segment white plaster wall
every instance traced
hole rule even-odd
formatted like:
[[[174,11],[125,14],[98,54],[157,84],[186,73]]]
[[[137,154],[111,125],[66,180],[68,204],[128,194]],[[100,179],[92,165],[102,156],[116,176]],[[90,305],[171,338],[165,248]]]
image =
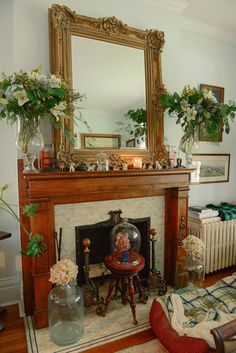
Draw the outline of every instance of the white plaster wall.
[[[180,30],[180,23],[178,14],[172,13],[148,4],[134,0],[57,0],[57,4],[65,4],[75,11],[84,15],[95,17],[115,16],[130,26],[143,29],[157,28],[164,31],[166,41],[162,56],[163,80],[167,89],[172,91],[179,90],[187,83],[195,85],[206,83],[225,87],[225,98],[235,98],[235,66],[236,48],[235,44],[226,42],[185,30]],[[56,1],[52,0],[0,0],[0,45],[1,49],[0,64],[0,70],[9,73],[22,69],[29,70],[41,64],[49,71],[48,9]],[[235,175],[235,151],[234,147],[235,125],[230,135],[224,138],[223,142],[217,146],[205,143],[200,146],[200,152],[231,153],[231,164],[230,183],[196,185],[191,187],[190,198],[190,203],[201,204],[208,202],[217,202],[223,199],[232,200],[236,198],[234,185]],[[18,203],[17,190],[16,160],[17,156],[15,146],[15,127],[10,128],[0,121],[0,185],[10,182],[9,198]],[[15,260],[17,256],[19,245],[17,225],[7,216],[1,213],[0,217],[1,227],[10,230],[13,234],[12,238],[2,241],[0,246],[4,253],[7,260],[3,267],[0,267],[0,278],[4,280],[10,278],[18,278],[18,270],[15,265]],[[167,118],[165,122],[166,139],[169,144],[178,146],[182,131],[175,125],[175,120]],[[8,302],[8,297],[6,293],[1,297],[1,302]],[[16,293],[15,300],[18,298]]]
[[[18,225],[10,215],[5,212],[0,210],[0,230],[9,232],[13,235],[11,237],[0,241],[0,304],[15,302],[19,295],[19,286],[21,274],[21,259],[19,254],[20,250]],[[8,190],[6,190],[4,194],[7,201],[14,205],[18,205],[18,191],[16,165],[15,128],[10,127],[4,122],[0,120],[0,187],[8,183]],[[0,46],[1,50],[0,59],[0,70],[10,74],[13,68],[13,3],[11,0],[7,1],[0,0]]]

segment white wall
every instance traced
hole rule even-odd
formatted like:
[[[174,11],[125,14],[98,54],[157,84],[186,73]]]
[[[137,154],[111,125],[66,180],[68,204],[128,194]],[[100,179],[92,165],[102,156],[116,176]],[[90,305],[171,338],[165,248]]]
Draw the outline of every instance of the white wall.
[[[0,230],[12,233],[11,238],[0,241],[0,305],[4,302],[10,303],[15,301],[19,296],[19,286],[21,271],[21,261],[19,253],[20,252],[19,235],[18,225],[10,215],[3,211],[0,211]],[[9,186],[5,193],[5,198],[12,204],[18,205],[18,190],[16,165],[15,128],[8,126],[2,121],[0,121],[0,188],[7,183]],[[11,0],[7,1],[0,0],[0,46],[1,50],[0,63],[0,70],[10,74],[13,69],[13,3]],[[15,209],[17,212],[17,207]]]
[[[163,78],[166,88],[171,91],[179,90],[187,83],[194,85],[205,83],[225,87],[225,97],[226,101],[230,98],[236,99],[235,74],[236,45],[199,34],[181,29],[179,15],[135,0],[63,0],[57,0],[57,4],[64,4],[81,14],[93,17],[115,16],[130,26],[143,29],[157,28],[165,32],[166,41],[162,57],[163,73]],[[29,70],[41,64],[49,71],[48,9],[56,1],[52,0],[0,0],[0,45],[1,49],[0,70],[9,73],[22,69]],[[217,146],[207,143],[201,143],[200,152],[231,153],[231,164],[230,183],[197,185],[191,186],[190,203],[199,204],[236,199],[236,194],[234,183],[236,170],[235,163],[236,154],[233,144],[236,129],[233,125],[232,133],[224,138],[222,143]],[[0,122],[0,162],[1,167],[0,184],[10,183],[8,197],[13,203],[18,203],[17,188],[15,135],[15,128],[8,127],[4,122]],[[2,241],[0,245],[2,261],[0,257],[0,286],[7,279],[14,279],[17,284],[19,275],[18,269],[15,264],[19,249],[19,241],[17,227],[9,217],[0,213],[0,219],[1,229],[10,230],[13,234],[12,238]],[[169,144],[178,146],[181,135],[181,130],[175,123],[174,119],[167,118],[165,122],[166,137]],[[2,302],[8,302],[7,289],[1,297]],[[15,293],[15,301],[19,295]]]

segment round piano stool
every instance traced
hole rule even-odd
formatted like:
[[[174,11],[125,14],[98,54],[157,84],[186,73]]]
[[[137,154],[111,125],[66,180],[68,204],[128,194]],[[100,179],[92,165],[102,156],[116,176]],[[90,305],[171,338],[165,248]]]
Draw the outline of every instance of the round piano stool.
[[[129,300],[134,322],[135,325],[139,324],[136,318],[136,306],[134,298],[135,291],[134,286],[138,289],[139,301],[146,304],[146,299],[145,301],[143,290],[140,283],[140,279],[138,273],[144,268],[145,262],[144,258],[139,254],[133,251],[129,251],[129,261],[120,261],[121,256],[120,252],[117,251],[105,257],[105,264],[107,268],[111,271],[111,280],[108,287],[108,293],[106,298],[104,302],[105,306],[103,313],[105,315],[108,306],[111,300],[112,293],[115,287],[115,297],[120,290],[121,296],[122,304],[126,304]]]

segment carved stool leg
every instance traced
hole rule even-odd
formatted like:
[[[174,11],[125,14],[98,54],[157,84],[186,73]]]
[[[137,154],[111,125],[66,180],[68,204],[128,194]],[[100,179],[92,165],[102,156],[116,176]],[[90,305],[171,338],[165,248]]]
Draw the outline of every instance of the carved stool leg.
[[[122,304],[126,305],[124,304],[126,304],[128,299],[127,296],[127,279],[126,277],[122,277],[121,282],[122,289],[121,294]]]
[[[128,277],[128,287],[130,299],[130,306],[131,308],[134,321],[134,324],[137,325],[138,323],[138,321],[136,319],[136,314],[135,307],[136,307],[134,299],[134,291],[133,280],[132,276],[130,277]]]
[[[106,298],[103,304],[97,307],[96,312],[98,315],[105,316],[108,305],[109,304],[111,300],[111,296],[114,288],[115,286],[116,277],[112,275],[111,280],[108,287],[108,293]]]
[[[121,291],[121,289],[119,285],[120,283],[120,279],[119,277],[116,281],[115,287],[115,291],[114,298],[116,299],[119,291],[120,293]]]
[[[136,274],[133,278],[134,281],[138,289],[139,297],[139,301],[144,304],[148,303],[147,302],[147,300],[145,298],[143,289],[141,285],[139,276],[137,275]]]

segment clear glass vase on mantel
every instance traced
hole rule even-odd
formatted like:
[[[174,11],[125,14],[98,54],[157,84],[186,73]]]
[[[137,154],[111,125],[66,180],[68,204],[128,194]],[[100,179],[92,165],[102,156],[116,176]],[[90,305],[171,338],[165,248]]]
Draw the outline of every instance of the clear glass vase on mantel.
[[[24,115],[21,115],[17,117],[18,130],[16,144],[18,150],[24,153],[24,168],[23,173],[37,173],[38,171],[34,164],[35,161],[39,152],[39,151],[43,149],[44,145],[43,137],[40,131],[39,124],[39,117],[33,119],[28,117]]]
[[[59,345],[70,345],[78,341],[82,337],[84,329],[84,317],[83,308],[84,302],[83,297],[83,293],[79,286],[72,282],[65,284],[59,284],[54,287],[49,294],[48,301],[49,330],[50,337],[53,342]]]
[[[179,150],[185,153],[185,157],[186,161],[185,166],[187,168],[193,167],[192,162],[192,151],[194,146],[198,147],[198,133],[196,132],[191,133],[187,131],[188,132],[185,132],[180,141]]]

